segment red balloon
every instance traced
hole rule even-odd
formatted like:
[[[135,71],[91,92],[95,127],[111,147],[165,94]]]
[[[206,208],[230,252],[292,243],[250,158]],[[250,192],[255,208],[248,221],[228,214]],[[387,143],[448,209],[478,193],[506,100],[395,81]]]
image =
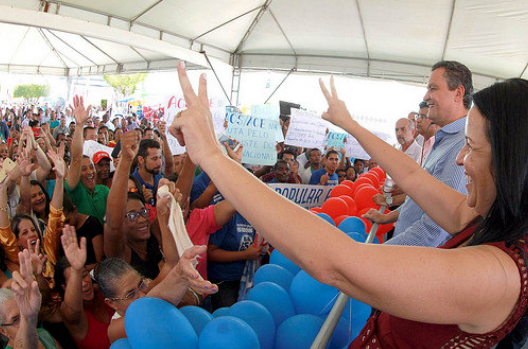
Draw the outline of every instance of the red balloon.
[[[316,214],[319,213],[323,212],[322,211],[322,209],[318,207],[315,207],[308,210]]]
[[[354,182],[355,186],[356,187],[361,184],[367,183],[373,186],[375,186],[374,180],[371,179],[373,178],[365,177],[365,174],[363,174]]]
[[[356,185],[357,181],[356,180],[353,190],[353,195],[355,195],[359,189],[363,188],[364,187],[370,187],[374,188],[374,186],[369,182],[360,182],[360,183]]]
[[[383,178],[383,179],[386,178],[386,174],[384,170],[382,168],[378,167],[376,168],[374,168],[368,172],[373,172],[377,173],[380,177],[380,179]]]
[[[330,197],[348,196],[352,197],[353,195],[353,190],[347,186],[342,184],[333,188],[330,193]]]
[[[361,218],[362,215],[368,212],[371,208],[369,207],[367,208],[365,208],[360,210],[358,209],[356,216]]]
[[[371,208],[379,208],[379,206],[375,204],[372,198],[375,195],[380,193],[375,189],[373,188],[360,188],[356,193],[354,199],[358,208],[358,209]]]
[[[363,178],[365,178],[370,179],[373,183],[374,187],[378,188],[380,184],[379,181],[379,179],[375,174],[371,173],[365,173]]]
[[[335,222],[336,226],[340,226],[338,225],[345,219],[351,217],[348,215],[342,215],[334,219],[334,224]]]
[[[352,189],[353,189],[354,183],[353,181],[349,180],[345,180],[339,185],[345,185],[351,188]]]
[[[347,213],[351,216],[355,216],[357,213],[357,206],[354,200],[352,197],[344,195],[339,197],[344,200],[347,204],[349,209],[349,213]]]
[[[385,234],[389,232],[394,226],[394,223],[390,223],[388,224],[383,224],[378,227],[378,230],[376,235],[381,242],[383,237],[384,239]]]
[[[349,210],[348,207],[347,203],[342,199],[337,197],[331,197],[325,201],[322,207],[322,211],[327,214],[333,219],[334,219],[342,215],[347,215]]]
[[[375,177],[378,181],[378,183],[381,179],[381,177],[378,173],[371,170],[367,173],[374,176],[375,176]]]

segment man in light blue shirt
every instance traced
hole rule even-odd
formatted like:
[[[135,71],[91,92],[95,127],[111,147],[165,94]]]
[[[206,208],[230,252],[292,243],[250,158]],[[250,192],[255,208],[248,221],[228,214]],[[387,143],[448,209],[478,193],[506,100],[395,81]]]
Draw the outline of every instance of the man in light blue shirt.
[[[467,113],[471,105],[472,84],[471,73],[467,67],[460,63],[453,61],[442,61],[435,64],[432,69],[424,99],[429,105],[428,119],[442,128],[435,133],[435,143],[425,162],[424,167],[431,175],[460,192],[466,194],[464,168],[457,165],[455,161],[458,154],[464,145],[465,141],[464,127]],[[407,245],[436,247],[446,242],[451,236],[434,222],[423,211],[411,198],[407,197],[405,203],[398,209],[399,215],[393,238],[385,243],[392,245]]]

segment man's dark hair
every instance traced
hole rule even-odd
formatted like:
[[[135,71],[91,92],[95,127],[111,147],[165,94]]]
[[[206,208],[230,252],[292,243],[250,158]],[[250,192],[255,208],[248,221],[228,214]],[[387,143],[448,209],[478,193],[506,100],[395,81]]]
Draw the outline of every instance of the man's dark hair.
[[[34,127],[39,127],[39,121],[37,120],[33,120],[29,121],[28,125],[33,128]]]
[[[83,138],[86,138],[87,131],[90,130],[94,130],[95,132],[95,128],[91,126],[86,126],[85,128],[84,126],[83,133]]]
[[[289,154],[293,156],[295,160],[297,156],[296,155],[293,151],[289,150],[285,150],[281,152],[278,157],[279,159],[283,159],[284,154]]]
[[[319,148],[313,148],[309,150],[308,155],[309,156],[311,156],[313,151],[317,151],[321,152]]]
[[[146,127],[144,130],[144,132],[148,131],[152,131],[154,130],[150,127]]]
[[[327,152],[325,156],[326,159],[328,159],[331,154],[337,154],[339,157],[339,153],[338,152],[334,150],[331,150]]]
[[[437,69],[444,68],[445,70],[444,76],[448,85],[448,86],[451,91],[455,90],[459,85],[463,86],[465,90],[464,93],[463,103],[465,108],[468,109],[471,107],[472,96],[473,92],[472,77],[471,71],[464,65],[456,61],[441,61],[432,66],[432,71]]]
[[[161,149],[160,143],[158,141],[151,139],[144,139],[140,141],[137,157],[142,156],[140,157],[146,158],[148,155],[148,149],[150,148]]]
[[[105,125],[100,125],[98,128],[98,133],[103,129],[107,129],[108,131],[108,127]]]
[[[421,103],[420,101],[419,107],[420,109],[424,108],[428,108],[429,106],[427,102],[426,101],[422,101]]]
[[[280,159],[278,159],[273,168],[274,172],[275,171],[278,169],[279,165],[284,164],[289,167],[289,165],[287,161]]]

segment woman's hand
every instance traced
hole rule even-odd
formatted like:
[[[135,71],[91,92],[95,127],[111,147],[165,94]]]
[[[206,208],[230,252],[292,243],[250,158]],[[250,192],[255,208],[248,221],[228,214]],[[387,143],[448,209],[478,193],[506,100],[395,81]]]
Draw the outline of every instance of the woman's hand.
[[[168,276],[174,278],[176,282],[184,282],[195,291],[202,294],[213,294],[218,292],[218,286],[214,285],[210,282],[202,279],[194,266],[197,264],[196,259],[201,254],[207,251],[207,246],[194,246],[185,250],[178,263],[171,271]]]
[[[64,152],[64,143],[62,143],[57,151],[51,150],[53,149],[48,150],[47,154],[49,159],[51,160],[54,165],[53,169],[56,175],[57,179],[63,179],[65,175],[66,166],[63,158]]]
[[[19,253],[20,271],[13,271],[13,282],[11,287],[20,310],[21,315],[28,319],[32,320],[36,323],[41,304],[41,295],[38,286],[38,284],[33,275],[33,271],[30,254],[29,250],[25,250]]]
[[[35,165],[36,164],[32,163],[32,158],[28,157],[24,152],[22,152],[17,160],[19,167],[22,176],[29,176],[34,171]]]
[[[71,104],[70,107],[73,111],[74,116],[76,123],[76,127],[82,127],[90,116],[89,117],[90,111],[92,106],[90,104],[87,109],[84,106],[84,101],[82,96],[79,96],[75,95],[73,101],[74,104],[72,108]]]
[[[69,262],[73,269],[77,271],[81,271],[84,267],[86,262],[87,257],[86,250],[86,238],[82,236],[79,247],[78,243],[75,228],[71,226],[67,225],[63,229],[63,233],[61,237],[62,247],[63,245],[64,252]]]
[[[331,94],[327,89],[321,78],[319,81],[321,89],[328,103],[329,107],[327,111],[322,114],[322,118],[332,123],[337,126],[344,128],[349,122],[353,120],[343,101],[339,100],[335,86],[333,76],[331,76],[330,80]]]
[[[44,270],[44,266],[47,259],[40,251],[40,240],[39,238],[33,248],[30,246],[28,246],[29,255],[32,266],[33,272],[35,277],[37,277],[42,274],[43,270]]]
[[[172,124],[169,128],[169,132],[179,141],[180,145],[186,145],[188,153],[194,163],[199,167],[203,160],[218,155],[223,156],[215,136],[212,122],[212,118],[209,107],[209,100],[207,94],[207,84],[205,74],[201,75],[199,83],[198,96],[195,94],[186,72],[184,62],[178,63],[178,72],[180,83],[188,109],[181,112],[174,120]]]

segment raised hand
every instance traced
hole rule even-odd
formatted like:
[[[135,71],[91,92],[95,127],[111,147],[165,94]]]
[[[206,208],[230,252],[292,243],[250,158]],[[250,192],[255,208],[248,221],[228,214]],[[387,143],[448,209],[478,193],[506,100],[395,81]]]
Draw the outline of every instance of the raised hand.
[[[32,163],[32,159],[22,152],[17,160],[22,176],[30,176],[33,171],[35,167],[35,163]]]
[[[169,132],[179,141],[180,145],[186,145],[188,153],[194,163],[199,167],[202,160],[217,155],[222,156],[220,149],[213,130],[212,118],[209,107],[209,102],[207,94],[207,84],[205,74],[201,75],[199,83],[198,96],[195,94],[186,72],[184,62],[178,63],[178,72],[180,83],[188,109],[181,112],[180,116],[175,119],[169,128]]]
[[[218,292],[218,286],[212,284],[211,282],[201,279],[199,274],[195,267],[196,263],[196,259],[201,254],[207,251],[207,246],[194,246],[185,250],[178,263],[171,271],[167,277],[174,278],[176,282],[183,282],[185,283],[194,290],[199,293],[206,294],[213,294]]]
[[[32,262],[32,267],[35,277],[42,274],[43,270],[44,270],[44,266],[47,259],[41,252],[40,254],[40,239],[38,239],[36,243],[32,249],[32,246],[28,246],[28,248],[31,264]]]
[[[33,270],[29,251],[27,249],[18,254],[20,266],[19,271],[14,271],[13,276],[13,282],[11,287],[20,310],[21,315],[27,319],[31,319],[36,322],[41,303],[41,295],[38,286],[38,284],[33,275]]]
[[[226,143],[222,143],[223,145],[226,149],[228,156],[239,163],[242,163],[243,147],[243,145],[239,142],[235,140],[234,139],[234,149],[230,149],[232,148]]]
[[[52,150],[48,150],[47,154],[50,160],[53,162],[54,166],[53,170],[54,170],[57,177],[58,178],[63,179],[65,175],[66,166],[63,157],[60,156],[60,153],[64,154],[64,144],[61,144],[61,145],[57,151]]]
[[[90,104],[87,109],[84,106],[84,101],[82,96],[78,96],[76,95],[73,99],[73,108],[70,104],[70,107],[73,111],[74,116],[76,121],[77,127],[82,127],[86,121],[89,117],[89,112],[91,108]]]
[[[161,135],[161,139],[164,140],[165,140],[166,136],[166,122],[165,120],[161,120],[159,124],[159,125],[158,129]]]
[[[126,160],[132,161],[136,155],[139,147],[139,140],[136,132],[130,131],[126,133],[121,137],[121,150],[122,158]]]
[[[321,89],[328,103],[329,107],[327,111],[322,114],[322,118],[332,123],[337,126],[344,128],[349,122],[353,120],[349,112],[346,107],[345,103],[338,98],[336,89],[334,83],[334,79],[331,75],[330,82],[331,92],[328,91],[321,78],[319,81]]]
[[[63,229],[63,233],[61,237],[62,247],[63,245],[64,252],[69,262],[73,269],[79,271],[83,269],[85,265],[87,256],[86,251],[86,238],[82,236],[79,247],[76,232],[74,227],[67,225]]]

